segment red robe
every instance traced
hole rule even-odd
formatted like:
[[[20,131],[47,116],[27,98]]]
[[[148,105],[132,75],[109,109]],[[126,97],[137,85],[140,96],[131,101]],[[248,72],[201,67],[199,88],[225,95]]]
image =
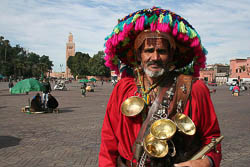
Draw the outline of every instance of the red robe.
[[[101,144],[99,156],[99,167],[116,167],[116,161],[119,154],[124,158],[128,160],[131,160],[133,156],[132,147],[136,139],[138,133],[140,129],[142,123],[142,119],[141,115],[133,117],[127,117],[121,113],[121,104],[128,98],[134,95],[137,89],[136,84],[133,78],[123,78],[118,82],[113,91],[110,97],[107,107],[105,118],[104,118],[101,136]],[[191,103],[192,111],[192,119],[197,128],[197,132],[202,135],[201,138],[203,146],[211,142],[211,138],[220,136],[220,131],[219,126],[214,109],[212,102],[210,98],[210,94],[208,89],[205,84],[201,81],[197,80],[197,81],[193,83],[191,95],[192,97]],[[215,167],[219,167],[221,159],[221,146],[220,144],[216,146],[220,153],[216,153],[215,151],[211,151],[206,155],[210,156],[213,160]],[[184,111],[184,114],[188,115],[189,109],[190,101],[188,101]]]

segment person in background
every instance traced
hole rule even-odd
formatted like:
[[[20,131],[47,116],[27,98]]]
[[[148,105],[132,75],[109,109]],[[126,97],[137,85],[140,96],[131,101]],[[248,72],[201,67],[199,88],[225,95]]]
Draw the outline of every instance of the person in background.
[[[43,111],[43,109],[41,99],[40,93],[38,93],[32,98],[31,102],[30,111],[33,112],[38,112]]]
[[[81,86],[81,91],[82,97],[86,97],[86,90],[87,84],[84,82]]]
[[[55,97],[50,94],[52,93],[49,93],[48,96],[48,100],[46,105],[47,105],[48,112],[53,112],[53,110],[55,110],[58,106],[59,105],[58,102]]]
[[[48,101],[48,93],[50,93],[52,91],[50,81],[49,83],[49,79],[44,79],[42,85],[43,83],[43,85],[45,89],[43,91],[43,99],[42,100],[43,104],[43,108],[45,109],[47,101]]]
[[[12,87],[14,87],[13,81],[11,79],[8,85],[9,89],[9,92],[11,92]]]
[[[240,92],[240,89],[238,84],[236,84],[233,88],[232,92],[232,96],[234,93],[238,93],[239,96]]]

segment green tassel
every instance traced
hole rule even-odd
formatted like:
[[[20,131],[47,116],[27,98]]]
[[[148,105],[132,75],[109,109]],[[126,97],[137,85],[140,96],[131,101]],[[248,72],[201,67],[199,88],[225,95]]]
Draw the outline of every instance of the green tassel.
[[[157,15],[154,14],[154,15],[149,18],[148,21],[150,24],[153,22],[155,23],[157,20],[158,19]]]
[[[112,60],[112,61],[114,65],[118,65],[119,61],[118,57],[116,55]]]
[[[123,41],[122,46],[126,46],[130,41],[130,38],[126,37]]]
[[[168,18],[170,26],[172,26],[173,22],[173,20],[171,14],[168,14]]]
[[[190,37],[188,38],[192,38],[190,36],[191,34],[189,26],[186,27],[187,31],[187,35]]]
[[[202,45],[202,50],[205,55],[209,54],[208,53],[208,52]]]
[[[122,31],[123,31],[123,26],[124,28],[125,21],[121,22],[118,26],[119,30]]]
[[[144,24],[144,25],[148,25],[148,16],[144,14],[143,14],[145,19]]]
[[[126,20],[126,24],[128,25],[132,22],[133,18],[134,17],[131,17]]]

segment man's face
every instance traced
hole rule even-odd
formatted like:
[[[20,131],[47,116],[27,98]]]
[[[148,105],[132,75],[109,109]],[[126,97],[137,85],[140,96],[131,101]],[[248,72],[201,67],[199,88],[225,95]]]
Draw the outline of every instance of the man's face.
[[[165,71],[165,70],[167,63],[171,62],[173,57],[171,52],[170,49],[168,41],[166,39],[158,38],[146,39],[143,45],[142,44],[141,59],[142,66],[147,76],[154,78],[161,76]]]

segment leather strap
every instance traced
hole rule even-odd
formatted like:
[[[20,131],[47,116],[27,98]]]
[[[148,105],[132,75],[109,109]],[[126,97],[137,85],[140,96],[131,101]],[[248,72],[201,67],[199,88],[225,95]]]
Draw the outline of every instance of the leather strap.
[[[170,108],[169,115],[170,118],[176,114],[177,110],[178,102],[182,101],[182,111],[184,111],[187,101],[190,96],[193,81],[193,77],[189,75],[180,74],[177,78],[176,89],[174,98],[172,102],[172,107]]]

